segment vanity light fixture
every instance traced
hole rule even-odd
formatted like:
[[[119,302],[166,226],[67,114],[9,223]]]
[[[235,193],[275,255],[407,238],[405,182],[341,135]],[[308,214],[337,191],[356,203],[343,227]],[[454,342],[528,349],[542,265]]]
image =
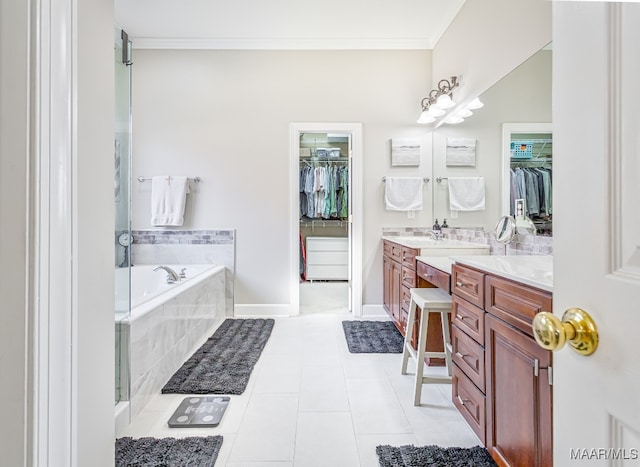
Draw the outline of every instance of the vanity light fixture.
[[[464,121],[464,118],[460,116],[456,115],[452,115],[454,116],[451,116],[445,120],[445,123],[450,124],[456,124],[460,123]]]
[[[449,79],[450,80],[444,79],[439,81],[436,89],[431,90],[428,96],[422,99],[421,104],[422,112],[420,117],[417,122],[420,123],[432,123],[436,118],[445,114],[445,110],[456,105],[452,98],[452,91],[460,85],[458,77],[454,76]]]
[[[483,107],[484,105],[480,100],[478,97],[475,97],[470,103],[466,105],[466,108],[470,110],[475,110]]]

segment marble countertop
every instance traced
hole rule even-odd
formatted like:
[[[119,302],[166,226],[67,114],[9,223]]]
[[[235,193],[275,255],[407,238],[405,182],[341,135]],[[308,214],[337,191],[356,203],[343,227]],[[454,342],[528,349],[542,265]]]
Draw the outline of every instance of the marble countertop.
[[[458,249],[486,249],[487,251],[490,249],[489,245],[480,244],[448,239],[436,240],[430,237],[424,236],[382,236],[382,240],[388,240],[406,247],[419,249],[424,248],[441,248],[445,249],[449,248]]]
[[[453,261],[450,257],[440,256],[417,256],[416,260],[433,267],[441,271],[451,274],[451,272]]]
[[[454,262],[476,268],[509,279],[544,290],[553,292],[553,257],[549,255],[511,255],[505,256],[491,255],[478,255],[476,256],[454,256],[448,257]]]

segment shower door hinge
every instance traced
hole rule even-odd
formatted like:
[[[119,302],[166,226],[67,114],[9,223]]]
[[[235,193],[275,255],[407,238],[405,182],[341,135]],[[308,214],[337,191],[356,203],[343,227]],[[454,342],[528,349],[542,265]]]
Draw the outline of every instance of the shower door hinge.
[[[350,224],[353,223],[353,216],[350,214],[349,213],[348,220],[348,221]]]
[[[351,158],[353,157],[353,152],[350,148],[348,152],[348,157]]]

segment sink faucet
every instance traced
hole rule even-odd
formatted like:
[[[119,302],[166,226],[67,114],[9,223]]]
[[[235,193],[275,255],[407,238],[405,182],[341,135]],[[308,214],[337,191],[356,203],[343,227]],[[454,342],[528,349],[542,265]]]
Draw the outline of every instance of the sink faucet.
[[[443,240],[442,239],[442,233],[438,231],[429,230],[431,231],[425,231],[425,236],[431,237],[432,238],[437,241]]]
[[[161,269],[165,271],[167,274],[166,280],[168,284],[171,284],[175,282],[180,280],[180,278],[178,274],[171,268],[167,266],[161,265],[159,265],[153,269],[153,271],[157,271]]]

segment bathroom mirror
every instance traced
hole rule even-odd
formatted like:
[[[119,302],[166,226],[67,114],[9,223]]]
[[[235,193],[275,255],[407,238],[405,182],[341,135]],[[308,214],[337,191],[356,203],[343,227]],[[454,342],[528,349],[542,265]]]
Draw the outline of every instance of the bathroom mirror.
[[[522,235],[537,235],[537,229],[534,222],[528,217],[524,216],[525,217],[515,217],[515,233]]]
[[[495,230],[496,240],[501,243],[506,244],[512,242],[515,235],[515,219],[511,216],[502,216],[496,225]]]
[[[551,144],[537,142],[551,137],[551,69],[552,49],[548,46],[533,55],[486,91],[479,97],[485,106],[476,110],[460,124],[443,124],[433,131],[433,218],[447,218],[452,226],[482,227],[489,232],[495,227],[494,220],[507,215],[513,215],[510,205],[511,201],[510,178],[511,169],[510,146],[505,150],[505,144],[510,144],[512,137],[524,140],[536,140],[531,148],[532,157],[528,158],[528,153],[523,154],[517,161],[517,166],[528,169],[536,164],[543,158],[547,167],[551,169]],[[451,212],[449,204],[448,177],[484,177],[485,191],[485,210],[465,211]],[[447,142],[455,138],[475,140],[475,167],[446,166]],[[544,227],[536,225],[538,233],[551,234],[551,225],[549,221]],[[503,136],[509,139],[508,143],[504,142]],[[536,222],[540,220],[530,215]]]

